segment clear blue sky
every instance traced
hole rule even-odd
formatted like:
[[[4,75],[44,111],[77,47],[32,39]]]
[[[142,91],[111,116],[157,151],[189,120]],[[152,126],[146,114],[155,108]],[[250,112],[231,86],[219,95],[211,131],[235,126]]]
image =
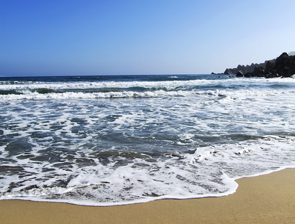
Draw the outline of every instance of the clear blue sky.
[[[295,50],[295,0],[210,0],[206,1],[188,0],[109,0],[102,1],[54,0],[47,1],[35,0],[1,0],[0,5],[0,75],[88,75],[131,74],[198,74],[224,71],[226,67],[235,67],[239,64],[249,64],[253,62],[260,62],[277,57],[284,51],[289,52]]]

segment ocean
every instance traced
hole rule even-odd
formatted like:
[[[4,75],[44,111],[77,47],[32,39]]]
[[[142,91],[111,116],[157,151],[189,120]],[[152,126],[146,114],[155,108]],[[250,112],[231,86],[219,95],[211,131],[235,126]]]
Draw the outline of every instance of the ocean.
[[[235,192],[238,186],[235,180],[239,178],[260,175],[295,166],[295,78],[237,78],[233,76],[221,75],[122,75],[113,76],[0,77],[0,199],[17,199],[38,201],[63,202],[81,205],[104,206],[138,203],[161,199],[181,199],[224,196]]]

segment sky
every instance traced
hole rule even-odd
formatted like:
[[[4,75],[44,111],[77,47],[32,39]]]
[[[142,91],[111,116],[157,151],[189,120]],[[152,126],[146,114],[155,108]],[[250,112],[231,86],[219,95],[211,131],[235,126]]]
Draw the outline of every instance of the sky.
[[[212,72],[221,73],[227,68],[254,63],[260,63],[277,57],[283,52],[295,51],[295,0],[209,0],[205,1],[197,0],[86,0],[52,0],[48,1],[32,0],[1,0],[0,5],[0,76],[45,75],[110,75],[133,74],[208,74]]]

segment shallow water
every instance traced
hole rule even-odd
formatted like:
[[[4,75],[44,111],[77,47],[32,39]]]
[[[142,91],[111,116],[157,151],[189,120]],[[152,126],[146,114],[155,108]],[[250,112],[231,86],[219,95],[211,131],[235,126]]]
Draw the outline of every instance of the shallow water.
[[[177,76],[114,76],[92,77],[44,77],[0,79],[0,199],[23,199],[43,201],[56,201],[87,205],[114,205],[148,201],[163,198],[191,198],[226,195],[235,191],[237,185],[234,180],[240,177],[255,175],[295,165],[294,143],[295,139],[295,79],[252,79],[207,75],[181,75]]]

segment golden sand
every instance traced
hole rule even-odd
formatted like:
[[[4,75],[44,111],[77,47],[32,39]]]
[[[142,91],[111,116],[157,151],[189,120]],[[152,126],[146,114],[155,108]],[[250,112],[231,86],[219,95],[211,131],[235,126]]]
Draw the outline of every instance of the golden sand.
[[[153,202],[121,206],[99,207],[80,206],[61,203],[50,203],[10,200],[0,201],[0,224],[11,223],[49,223],[53,224],[58,223],[69,223],[73,224],[78,223],[157,223],[218,223],[266,223],[268,224],[295,223],[295,169],[287,169],[285,170],[262,176],[241,179],[237,181],[239,185],[237,192],[231,195],[224,197],[182,200],[159,200]]]

